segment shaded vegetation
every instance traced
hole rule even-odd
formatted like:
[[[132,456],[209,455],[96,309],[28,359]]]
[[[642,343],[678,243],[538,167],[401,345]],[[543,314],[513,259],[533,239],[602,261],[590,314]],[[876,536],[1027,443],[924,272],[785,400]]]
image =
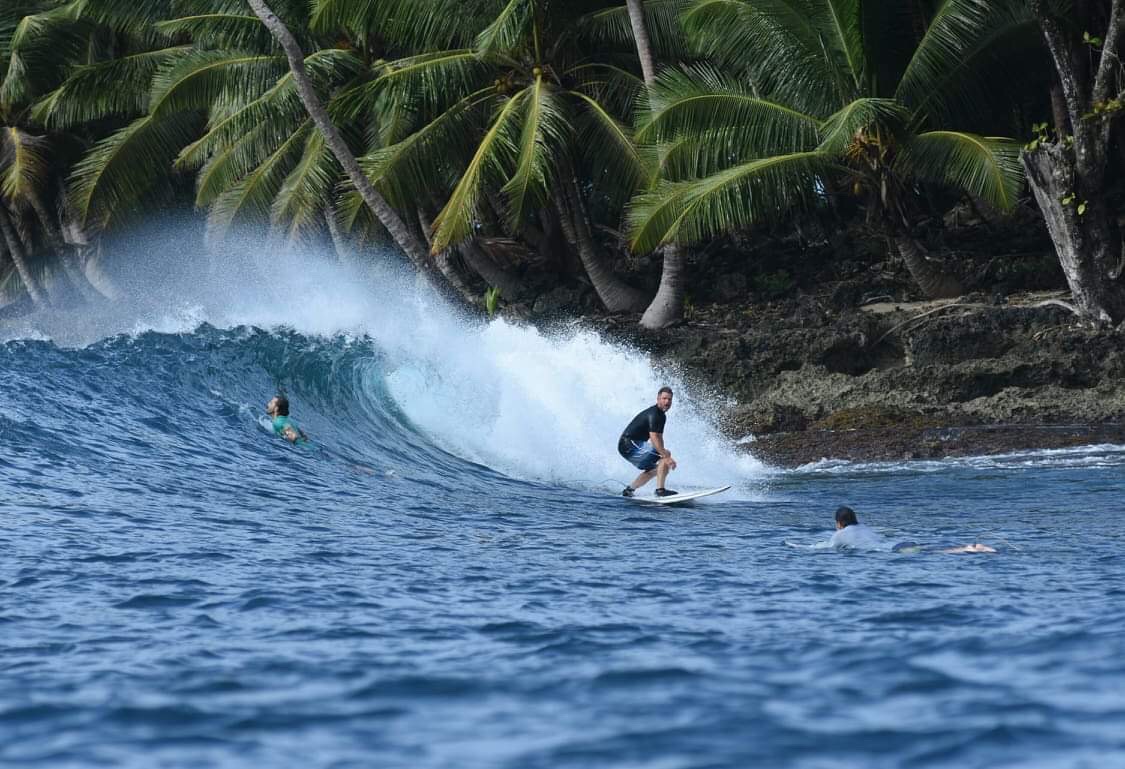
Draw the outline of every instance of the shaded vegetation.
[[[0,12],[0,290],[8,303],[101,298],[85,277],[103,235],[181,200],[189,188],[213,241],[247,228],[275,246],[325,243],[343,258],[367,258],[392,243],[458,300],[489,312],[643,311],[650,327],[663,327],[709,302],[776,299],[824,287],[845,307],[881,296],[957,296],[967,290],[1037,288],[1067,280],[1076,313],[1099,323],[1125,321],[1119,186],[1125,164],[1120,117],[1125,76],[1118,54],[1125,25],[1125,0],[1100,3],[1027,0],[613,0],[279,0],[266,6],[295,41],[297,67],[247,0],[7,0]],[[298,80],[305,75],[339,142],[314,121]],[[1020,252],[1008,247],[1006,231],[1036,235]],[[965,254],[965,232],[983,233]]]

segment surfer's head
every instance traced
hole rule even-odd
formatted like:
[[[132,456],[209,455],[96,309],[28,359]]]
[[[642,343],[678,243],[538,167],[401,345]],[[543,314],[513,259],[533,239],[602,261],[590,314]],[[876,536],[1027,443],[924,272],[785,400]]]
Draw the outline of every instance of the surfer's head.
[[[663,411],[667,411],[671,408],[673,397],[673,392],[670,387],[664,386],[659,389],[656,402],[658,407]]]
[[[282,395],[277,395],[268,402],[266,406],[266,413],[271,416],[289,416],[289,403],[286,397]]]
[[[852,525],[858,525],[858,521],[856,513],[850,507],[844,506],[840,506],[835,513],[836,529],[843,529]]]

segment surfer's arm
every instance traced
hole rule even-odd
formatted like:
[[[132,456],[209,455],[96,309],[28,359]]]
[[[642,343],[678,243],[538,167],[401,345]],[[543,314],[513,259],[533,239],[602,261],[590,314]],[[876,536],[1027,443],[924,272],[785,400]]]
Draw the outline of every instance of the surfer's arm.
[[[666,448],[663,442],[662,433],[650,432],[649,434],[650,442],[661,457],[671,462],[672,469],[675,469],[675,462],[672,458],[671,452]]]
[[[299,431],[290,425],[286,425],[281,432],[282,437],[292,443],[296,443],[301,438],[305,437],[303,433]]]

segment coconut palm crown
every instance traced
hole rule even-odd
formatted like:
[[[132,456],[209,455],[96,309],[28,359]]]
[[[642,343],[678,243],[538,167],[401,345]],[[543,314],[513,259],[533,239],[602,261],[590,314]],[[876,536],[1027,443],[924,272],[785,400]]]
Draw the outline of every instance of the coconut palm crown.
[[[649,110],[642,113],[638,137],[660,144],[662,161],[660,183],[634,201],[628,216],[634,249],[646,251],[668,242],[690,243],[780,217],[839,188],[861,196],[871,221],[881,227],[903,256],[920,287],[931,296],[957,295],[960,285],[934,268],[911,236],[912,203],[921,183],[955,187],[1004,211],[1014,206],[1023,182],[1016,141],[959,130],[987,105],[989,90],[973,73],[979,63],[994,63],[995,44],[1031,25],[1018,9],[986,0],[945,0],[935,3],[894,0],[695,0],[683,16],[687,32],[717,66],[698,65],[665,72],[655,85]]]
[[[431,245],[435,253],[474,239],[482,221],[498,215],[509,233],[518,234],[540,209],[554,205],[603,301],[614,310],[643,306],[643,297],[612,277],[589,232],[591,204],[622,206],[629,196],[648,181],[652,172],[633,141],[628,119],[643,83],[625,63],[635,64],[635,54],[595,55],[591,27],[582,11],[597,12],[610,4],[605,2],[563,3],[556,0],[480,0],[476,3],[425,0],[411,5],[419,29],[434,30],[430,40],[415,40],[415,53],[386,62],[386,70],[354,94],[355,111],[372,115],[374,124],[383,127],[383,143],[360,160],[373,181],[397,204],[438,198]],[[312,27],[326,33],[332,24],[345,24],[351,35],[363,36],[363,13],[343,13],[341,7],[364,8],[364,2],[322,0]],[[462,21],[453,31],[439,22],[454,15]],[[592,180],[589,187],[577,185],[576,177]]]

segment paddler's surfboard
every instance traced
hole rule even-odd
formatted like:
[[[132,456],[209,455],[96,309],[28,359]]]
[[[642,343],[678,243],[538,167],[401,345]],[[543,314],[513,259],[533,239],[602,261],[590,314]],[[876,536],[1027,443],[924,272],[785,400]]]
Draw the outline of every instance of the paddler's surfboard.
[[[632,497],[633,500],[648,503],[654,503],[664,505],[682,503],[708,496],[718,494],[730,489],[730,485],[724,487],[686,492],[664,497],[650,496],[641,497],[637,496]]]

